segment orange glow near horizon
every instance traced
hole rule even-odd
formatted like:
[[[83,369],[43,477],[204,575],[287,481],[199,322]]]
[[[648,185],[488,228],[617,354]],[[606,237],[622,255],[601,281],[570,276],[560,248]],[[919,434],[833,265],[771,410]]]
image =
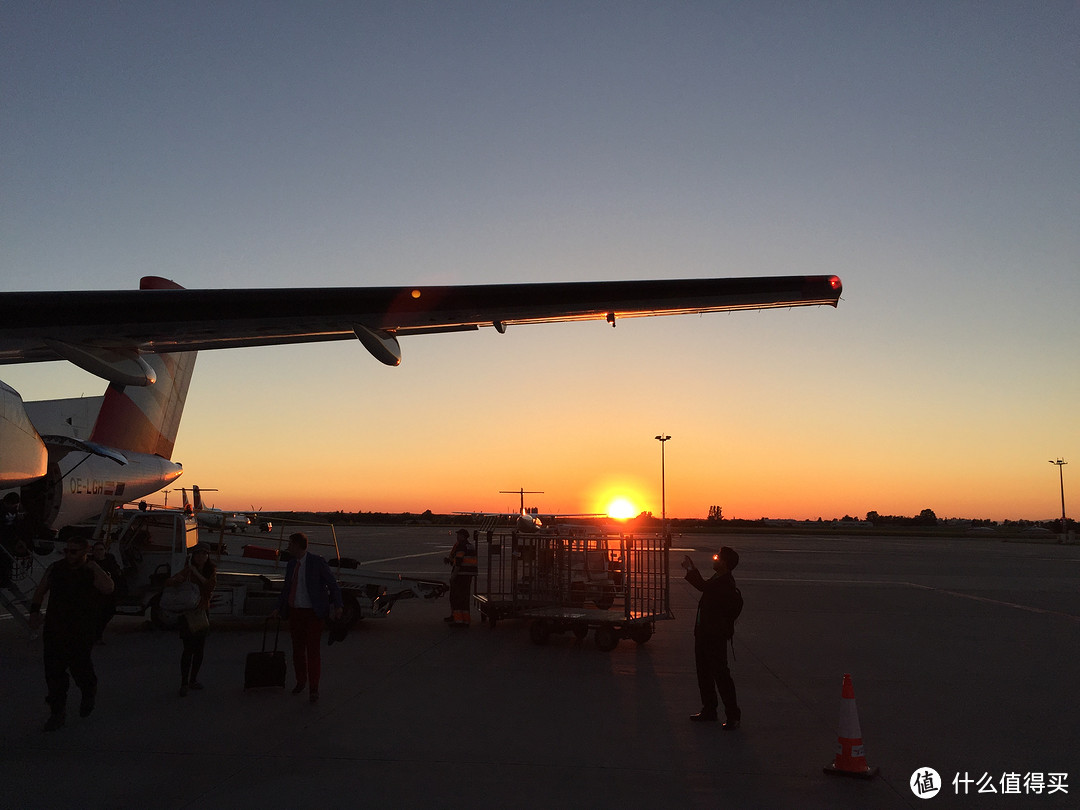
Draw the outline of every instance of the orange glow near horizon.
[[[352,346],[285,347],[251,352],[208,352],[200,357],[173,457],[185,466],[177,486],[214,488],[213,505],[230,510],[422,513],[448,514],[459,511],[517,511],[517,497],[497,494],[504,489],[542,490],[526,503],[549,513],[607,513],[618,497],[658,517],[662,509],[661,451],[646,425],[664,424],[674,438],[666,444],[666,516],[705,519],[713,505],[722,507],[724,519],[835,519],[868,514],[915,516],[928,507],[940,518],[1047,520],[1061,517],[1059,474],[1048,459],[1080,455],[1057,436],[1073,417],[1070,397],[1039,399],[1038,419],[1010,421],[1012,432],[999,426],[1023,407],[993,399],[998,411],[972,410],[966,397],[945,390],[930,402],[870,386],[839,398],[831,376],[825,391],[762,358],[749,386],[720,386],[723,375],[693,376],[695,366],[680,373],[695,382],[686,396],[672,397],[656,386],[634,389],[633,397],[612,396],[618,377],[595,376],[625,354],[643,350],[629,330],[603,351],[588,355],[588,377],[577,379],[562,365],[552,365],[574,397],[575,419],[570,430],[558,398],[504,396],[431,396],[460,390],[459,359],[443,352],[443,343],[415,341],[410,366],[382,377],[373,372],[335,377],[330,397],[326,371],[356,364]],[[6,368],[4,382],[38,399],[100,389],[101,382],[83,372],[26,365]],[[544,356],[574,357],[571,347],[557,346],[563,328],[553,327],[543,340]],[[1063,468],[1067,515],[1080,511],[1072,465]],[[267,386],[283,367],[289,369],[289,387]],[[500,361],[470,344],[482,367]],[[746,377],[735,352],[727,377]],[[821,430],[823,424],[844,426],[842,430]],[[754,321],[742,328],[757,337]],[[446,353],[459,344],[446,339]]]
[[[883,515],[917,515],[924,508],[933,509],[939,518],[1044,519],[1060,515],[1056,474],[1051,481],[1039,467],[1026,479],[984,476],[981,489],[945,497],[949,480],[903,468],[876,476],[846,477],[840,471],[814,479],[808,468],[786,476],[745,463],[738,472],[719,472],[703,464],[667,469],[667,515],[674,518],[705,518],[711,505],[721,505],[725,519],[756,519],[760,518],[831,519],[849,515],[863,519],[871,509]],[[406,459],[386,465],[389,474],[357,481],[354,469],[344,463],[293,460],[285,472],[268,464],[248,466],[248,460],[236,453],[196,459],[181,480],[185,487],[194,482],[219,489],[212,500],[219,508],[285,511],[403,512],[448,514],[457,511],[516,511],[517,502],[495,494],[502,481],[474,467],[462,471],[455,481],[444,479],[441,465],[410,467]],[[635,517],[644,511],[660,516],[660,486],[626,476],[615,482],[606,476],[596,482],[553,466],[530,470],[546,494],[532,496],[532,504],[544,511],[565,513],[594,512],[621,519]],[[990,510],[978,495],[996,495],[1003,506]]]

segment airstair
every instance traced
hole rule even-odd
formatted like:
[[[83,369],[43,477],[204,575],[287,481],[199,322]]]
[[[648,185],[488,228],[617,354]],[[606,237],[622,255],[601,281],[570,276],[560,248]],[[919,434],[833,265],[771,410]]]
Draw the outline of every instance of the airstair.
[[[18,623],[30,631],[29,608],[33,594],[45,569],[31,552],[24,555],[14,555],[7,549],[0,545],[0,575],[5,581],[0,586],[0,603]],[[4,576],[9,569],[10,575]]]

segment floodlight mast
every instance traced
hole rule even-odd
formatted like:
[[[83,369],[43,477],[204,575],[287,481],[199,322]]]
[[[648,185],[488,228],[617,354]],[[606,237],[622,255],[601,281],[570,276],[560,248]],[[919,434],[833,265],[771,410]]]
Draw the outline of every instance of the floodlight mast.
[[[668,532],[666,520],[666,486],[665,455],[665,442],[671,439],[670,435],[661,434],[653,437],[661,443],[662,457],[662,533],[665,540],[668,538]]]
[[[1055,460],[1048,460],[1048,463],[1056,464],[1059,470],[1059,480],[1061,496],[1061,504],[1062,514],[1061,518],[1062,534],[1062,543],[1067,542],[1068,536],[1066,518],[1065,503],[1063,483],[1063,466],[1068,463],[1060,457]]]

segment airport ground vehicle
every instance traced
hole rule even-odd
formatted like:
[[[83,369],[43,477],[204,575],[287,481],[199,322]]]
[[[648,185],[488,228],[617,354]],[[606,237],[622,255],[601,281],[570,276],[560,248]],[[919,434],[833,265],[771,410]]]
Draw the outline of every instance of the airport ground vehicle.
[[[398,575],[359,570],[355,561],[340,557],[332,524],[290,524],[279,520],[277,540],[262,538],[263,545],[248,544],[232,550],[224,542],[222,533],[209,541],[219,578],[210,606],[211,617],[268,615],[276,606],[287,563],[287,533],[303,528],[313,536],[312,551],[328,556],[342,590],[346,624],[367,617],[386,617],[398,598],[436,598],[446,593],[447,584],[434,580],[409,579]],[[167,509],[130,510],[113,506],[105,510],[94,535],[106,539],[123,572],[123,582],[118,584],[117,614],[142,615],[148,612],[153,623],[163,627],[172,627],[179,618],[160,607],[160,592],[165,581],[184,566],[189,549],[200,541],[198,522],[190,512]]]
[[[169,577],[185,565],[189,548],[199,542],[198,525],[193,517],[177,510],[142,510],[124,509],[118,502],[108,502],[96,526],[72,527],[64,533],[71,537],[80,535],[88,538],[105,540],[109,551],[116,558],[121,570],[121,580],[115,584],[117,614],[144,615],[149,609],[152,620],[159,624],[175,623],[175,618],[163,616],[157,604],[162,586]],[[19,586],[27,598],[34,591],[48,567],[63,549],[50,542],[46,554],[28,554],[18,560]],[[27,623],[28,613],[19,599],[9,604],[4,602],[13,615]]]
[[[581,640],[593,629],[596,647],[603,650],[614,649],[621,638],[629,638],[642,645],[651,638],[657,621],[672,618],[669,595],[668,545],[661,536],[544,534],[528,535],[490,531],[477,536],[480,571],[474,597],[483,619],[494,627],[499,620],[514,618],[529,620],[530,639],[537,644],[546,644],[552,633],[572,632]]]

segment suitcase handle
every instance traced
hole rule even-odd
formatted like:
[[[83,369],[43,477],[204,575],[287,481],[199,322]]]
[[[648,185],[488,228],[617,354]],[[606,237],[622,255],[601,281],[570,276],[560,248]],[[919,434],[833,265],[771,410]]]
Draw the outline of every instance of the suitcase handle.
[[[262,651],[266,652],[266,641],[269,624],[273,617],[267,617],[264,623],[264,632],[262,644]],[[280,632],[281,620],[278,616],[276,626],[273,651],[276,652],[278,648],[278,639]]]

